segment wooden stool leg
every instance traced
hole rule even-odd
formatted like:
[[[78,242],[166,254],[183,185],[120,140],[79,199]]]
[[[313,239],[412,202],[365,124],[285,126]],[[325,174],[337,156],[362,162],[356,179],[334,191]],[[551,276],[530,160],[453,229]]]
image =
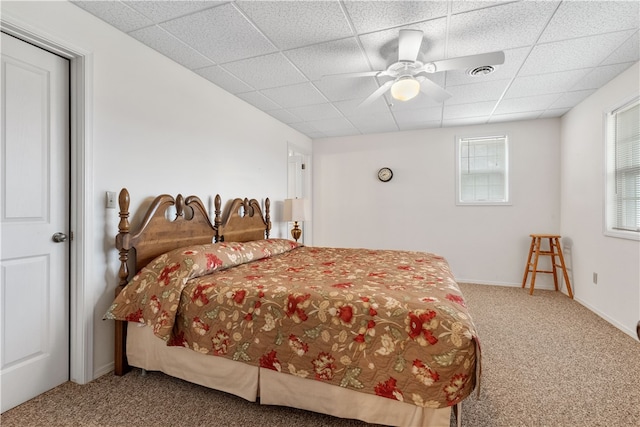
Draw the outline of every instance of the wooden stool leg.
[[[528,274],[530,270],[532,254],[533,254],[534,248],[535,239],[533,238],[532,238],[527,260],[525,265],[525,269],[522,284],[522,288],[525,288],[527,279],[528,278]]]
[[[568,294],[571,299],[573,299],[573,294],[568,275],[563,255],[562,250],[559,243],[559,239],[557,237],[556,239],[556,243],[558,250],[558,256],[560,260],[560,264],[563,271],[563,275],[567,288]]]
[[[549,250],[551,259],[552,271],[554,282],[554,286],[556,291],[558,291],[558,280],[556,262],[555,258],[558,254],[557,249],[559,249],[558,245],[554,243],[555,238],[549,238]]]
[[[530,289],[530,295],[532,295],[534,291],[534,288],[537,270],[538,263],[539,259],[541,242],[541,238],[536,237],[534,240],[535,240],[535,253],[533,266],[531,282]]]

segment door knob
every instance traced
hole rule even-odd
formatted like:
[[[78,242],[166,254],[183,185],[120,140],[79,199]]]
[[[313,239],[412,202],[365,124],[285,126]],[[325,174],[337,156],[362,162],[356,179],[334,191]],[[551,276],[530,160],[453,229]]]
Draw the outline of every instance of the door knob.
[[[54,242],[59,243],[64,242],[66,241],[68,236],[64,233],[60,232],[53,234],[52,239]]]

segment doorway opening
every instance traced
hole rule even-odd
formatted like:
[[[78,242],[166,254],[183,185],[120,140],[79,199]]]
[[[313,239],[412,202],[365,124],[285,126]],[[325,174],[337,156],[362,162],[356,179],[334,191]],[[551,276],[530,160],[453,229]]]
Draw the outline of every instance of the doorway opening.
[[[309,199],[309,205],[312,206],[311,159],[312,161],[311,153],[307,150],[290,143],[288,143],[288,169],[287,180],[288,184],[287,191],[287,198],[292,199],[298,198],[303,199]],[[312,224],[311,220],[307,220],[299,224],[302,232],[300,243],[308,245],[312,245]],[[289,225],[287,230],[291,230],[291,225]],[[286,238],[290,238],[288,233]]]

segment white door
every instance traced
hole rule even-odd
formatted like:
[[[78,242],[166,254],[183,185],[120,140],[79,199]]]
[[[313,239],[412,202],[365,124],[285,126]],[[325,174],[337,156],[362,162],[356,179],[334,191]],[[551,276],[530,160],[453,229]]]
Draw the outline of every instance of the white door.
[[[69,375],[69,240],[55,242],[53,236],[59,232],[57,240],[63,240],[69,229],[69,61],[2,33],[1,43],[2,143],[0,155],[0,234],[1,243],[0,262],[0,352],[1,412],[5,411],[68,380]]]
[[[289,155],[288,160],[288,198],[304,198],[305,196],[304,180],[305,176],[304,174],[306,166],[304,162],[304,157],[299,154],[295,153]]]

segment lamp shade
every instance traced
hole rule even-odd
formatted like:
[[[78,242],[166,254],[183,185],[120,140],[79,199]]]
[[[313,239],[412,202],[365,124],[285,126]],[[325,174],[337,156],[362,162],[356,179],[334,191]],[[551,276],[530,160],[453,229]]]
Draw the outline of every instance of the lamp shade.
[[[310,219],[310,211],[309,206],[308,199],[301,199],[298,198],[294,199],[284,199],[283,221],[306,221]]]
[[[420,84],[417,80],[412,77],[403,77],[395,81],[391,87],[391,93],[392,97],[398,100],[402,101],[406,101],[411,99],[418,95],[420,91]]]

